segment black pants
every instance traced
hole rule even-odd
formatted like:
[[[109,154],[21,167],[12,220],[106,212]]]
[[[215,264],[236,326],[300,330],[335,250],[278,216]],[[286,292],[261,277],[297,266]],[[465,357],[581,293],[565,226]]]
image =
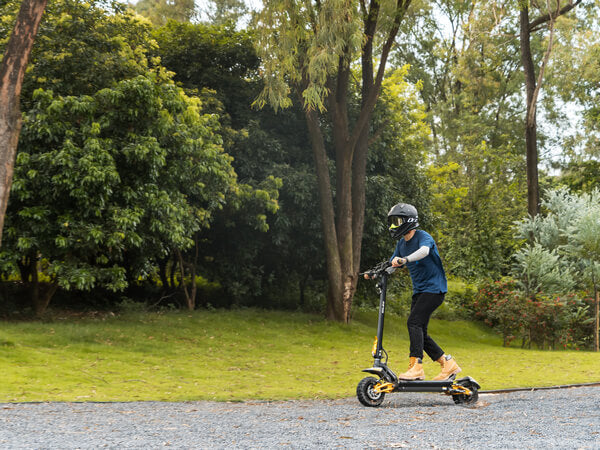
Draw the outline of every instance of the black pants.
[[[432,360],[436,361],[443,356],[444,352],[428,334],[427,329],[430,318],[433,312],[442,304],[445,294],[423,293],[413,294],[410,314],[407,321],[408,330],[410,341],[410,356],[422,359],[424,350],[430,356]]]

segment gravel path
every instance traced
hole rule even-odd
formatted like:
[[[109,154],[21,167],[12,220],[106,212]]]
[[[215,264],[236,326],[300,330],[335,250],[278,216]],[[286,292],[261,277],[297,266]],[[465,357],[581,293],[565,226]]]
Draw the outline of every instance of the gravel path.
[[[578,388],[493,394],[481,394],[477,406],[469,407],[455,405],[450,397],[439,394],[398,393],[389,395],[379,408],[364,408],[354,398],[332,401],[313,400],[309,401],[226,403],[202,402],[171,403],[149,402],[123,403],[46,403],[0,404],[0,448],[61,448],[237,448],[417,448],[469,449],[488,448],[529,448],[600,449],[600,387]]]

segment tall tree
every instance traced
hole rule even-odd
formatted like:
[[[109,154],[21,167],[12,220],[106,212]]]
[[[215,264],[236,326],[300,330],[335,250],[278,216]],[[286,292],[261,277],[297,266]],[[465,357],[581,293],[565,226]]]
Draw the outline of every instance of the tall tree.
[[[21,126],[20,95],[29,57],[47,1],[48,0],[23,0],[10,38],[0,65],[0,244],[2,237],[2,231],[13,175],[15,158]]]
[[[412,0],[381,0],[361,1],[341,0],[311,1],[277,0],[263,2],[265,8],[258,14],[257,26],[258,30],[257,49],[263,58],[265,88],[255,103],[260,107],[270,104],[276,108],[289,106],[293,103],[289,95],[304,108],[316,169],[322,225],[327,262],[328,284],[327,316],[331,319],[348,322],[359,269],[365,214],[365,180],[371,118],[380,93],[387,62],[399,28]],[[350,88],[354,78],[353,68],[357,64],[360,68],[358,98],[360,108],[357,115],[351,115]],[[335,186],[331,179],[328,151],[329,130],[323,117],[326,112],[331,125],[331,148],[335,165]]]
[[[550,0],[546,0],[545,5],[539,5],[537,1],[531,0],[519,0],[520,11],[519,20],[521,62],[525,78],[526,103],[527,107],[525,125],[527,167],[528,211],[532,217],[538,214],[540,210],[540,201],[538,171],[538,157],[536,112],[539,92],[542,85],[544,73],[552,48],[555,21],[558,17],[567,13],[582,2],[582,0],[557,0],[551,4]],[[531,47],[531,35],[545,27],[546,23],[549,31],[548,44],[547,49],[540,64],[537,75]],[[533,10],[539,15],[532,20],[529,13]]]

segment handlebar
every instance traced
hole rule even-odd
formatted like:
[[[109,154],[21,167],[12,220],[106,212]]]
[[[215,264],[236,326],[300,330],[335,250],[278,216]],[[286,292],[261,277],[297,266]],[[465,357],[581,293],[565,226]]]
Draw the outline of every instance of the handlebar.
[[[358,274],[362,276],[368,275],[369,279],[374,279],[380,277],[385,271],[389,274],[393,273],[397,267],[392,267],[391,261],[387,260],[378,264],[374,267],[366,271]]]

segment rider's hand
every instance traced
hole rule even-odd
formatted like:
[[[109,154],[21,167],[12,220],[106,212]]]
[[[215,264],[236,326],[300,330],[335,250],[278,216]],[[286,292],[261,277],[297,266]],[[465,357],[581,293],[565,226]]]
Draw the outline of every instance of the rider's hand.
[[[370,277],[368,273],[364,273],[364,279],[368,280],[369,278],[370,280]]]
[[[407,261],[405,258],[399,257],[395,257],[392,261],[392,267],[400,267],[405,265]]]

